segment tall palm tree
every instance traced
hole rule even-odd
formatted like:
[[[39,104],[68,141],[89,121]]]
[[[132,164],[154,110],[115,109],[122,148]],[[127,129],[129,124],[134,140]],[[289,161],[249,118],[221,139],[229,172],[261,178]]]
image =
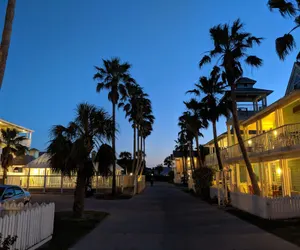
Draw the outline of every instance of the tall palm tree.
[[[3,81],[6,65],[10,43],[12,30],[12,27],[14,16],[16,1],[17,0],[8,0],[8,2],[6,12],[4,27],[2,34],[2,38],[0,48],[0,89],[1,89]]]
[[[137,149],[137,121],[137,117],[139,101],[141,99],[147,98],[148,96],[147,94],[143,92],[143,90],[141,86],[137,84],[132,84],[130,83],[125,85],[127,90],[128,96],[125,100],[121,101],[118,105],[119,109],[121,106],[125,112],[125,117],[127,118],[128,117],[129,118],[129,122],[132,122],[133,134],[133,165],[132,170],[135,167],[137,159],[137,153],[136,155]]]
[[[189,150],[191,168],[192,172],[195,170],[194,160],[193,153],[193,141],[195,137],[203,136],[199,131],[198,123],[199,121],[197,116],[192,115],[190,111],[185,111],[179,118],[178,126],[180,127],[180,131],[178,135],[184,137],[188,146],[188,152]],[[202,161],[197,160],[199,163],[202,168]]]
[[[244,143],[240,130],[240,127],[237,112],[237,107],[235,91],[236,89],[236,81],[243,75],[242,60],[247,64],[254,67],[260,67],[262,64],[262,60],[256,56],[247,54],[247,51],[252,48],[255,44],[260,45],[262,38],[258,38],[249,33],[243,31],[243,25],[238,18],[230,28],[228,24],[214,26],[210,30],[210,35],[214,46],[212,50],[206,53],[206,55],[200,60],[199,65],[200,69],[205,64],[210,63],[212,58],[218,58],[217,63],[219,62],[224,71],[222,74],[222,80],[227,82],[227,84],[230,88],[230,97],[232,104],[232,114],[234,127],[238,141],[249,175],[253,188],[254,194],[260,195],[260,191],[257,180],[250,162]]]
[[[23,136],[19,136],[18,133],[19,133],[16,129],[12,129],[9,128],[5,129],[1,129],[2,139],[0,136],[0,145],[4,143],[1,156],[1,165],[3,169],[3,175],[2,184],[5,184],[7,179],[7,175],[8,167],[13,165],[13,160],[14,156],[18,156],[23,155],[28,151],[28,148],[21,143],[28,139],[27,138]]]
[[[112,110],[113,126],[114,130],[112,138],[112,147],[116,155],[115,139],[116,123],[116,107],[118,104],[120,99],[125,100],[127,96],[127,91],[125,85],[128,84],[135,83],[134,79],[130,75],[129,71],[131,66],[129,63],[125,62],[126,63],[121,63],[119,58],[113,58],[110,60],[103,60],[103,67],[95,67],[97,72],[94,76],[94,80],[98,81],[96,89],[98,93],[105,89],[109,91],[108,96],[109,101],[112,103]],[[116,162],[114,162],[113,167],[112,195],[115,195],[116,191]]]
[[[93,174],[94,170],[91,155],[93,148],[100,146],[103,142],[111,140],[114,132],[113,122],[111,118],[103,109],[99,109],[92,105],[86,103],[82,103],[77,106],[75,118],[67,127],[60,125],[55,125],[51,130],[51,140],[46,152],[50,155],[49,163],[51,167],[55,172],[59,172],[65,175],[69,176],[73,173],[77,174],[76,188],[74,197],[73,212],[75,217],[82,217],[84,209],[84,198],[85,188],[88,181]]]
[[[198,165],[199,167],[203,166],[203,160],[201,156],[199,141],[199,136],[202,136],[202,133],[200,133],[201,128],[202,129],[206,129],[208,126],[208,122],[206,118],[203,114],[203,105],[195,100],[196,99],[192,99],[188,102],[184,102],[184,103],[186,107],[191,113],[191,117],[187,117],[188,119],[187,126],[188,124],[188,129],[193,133],[195,137],[196,145],[198,160]]]
[[[285,34],[281,37],[276,38],[276,51],[280,59],[283,60],[285,59],[287,55],[291,53],[296,46],[295,40],[292,34],[292,32],[300,27],[300,1],[298,0],[289,0],[291,1],[283,0],[269,0],[268,2],[268,6],[270,10],[277,9],[282,16],[285,17],[290,17],[294,18],[295,26],[289,32]],[[297,59],[299,62],[300,58],[300,51],[297,56]]]
[[[182,157],[184,181],[186,181],[187,173],[187,165],[188,147],[188,140],[186,135],[187,134],[183,132],[185,131],[180,131],[178,134],[178,138],[179,139],[175,140],[176,145],[175,146],[175,150],[180,152],[182,153]]]
[[[198,97],[203,96],[198,104],[202,108],[201,112],[203,117],[204,117],[212,123],[213,130],[214,142],[219,169],[222,170],[223,168],[223,164],[221,159],[220,150],[218,143],[217,136],[218,138],[216,124],[220,116],[225,115],[223,116],[228,116],[228,104],[223,98],[220,102],[219,97],[220,95],[224,94],[226,86],[224,82],[220,81],[220,68],[215,66],[212,71],[209,78],[205,77],[200,77],[198,84],[195,84],[195,89],[188,91],[190,93],[194,93]],[[191,102],[197,102],[195,99],[194,101]]]

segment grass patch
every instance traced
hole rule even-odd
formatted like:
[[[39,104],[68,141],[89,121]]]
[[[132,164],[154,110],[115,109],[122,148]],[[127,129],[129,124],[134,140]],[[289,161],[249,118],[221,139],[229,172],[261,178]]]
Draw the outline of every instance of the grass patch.
[[[243,211],[231,207],[226,209],[227,212],[231,214],[260,228],[266,231],[286,240],[299,246],[300,246],[300,219],[277,220],[270,220],[264,219]]]
[[[55,212],[54,230],[53,237],[51,241],[46,244],[39,249],[50,250],[64,250],[68,249],[72,246],[81,238],[95,228],[97,224],[99,224],[108,214],[104,212],[94,211],[84,211],[84,219],[73,219],[71,211],[66,211],[62,212]]]

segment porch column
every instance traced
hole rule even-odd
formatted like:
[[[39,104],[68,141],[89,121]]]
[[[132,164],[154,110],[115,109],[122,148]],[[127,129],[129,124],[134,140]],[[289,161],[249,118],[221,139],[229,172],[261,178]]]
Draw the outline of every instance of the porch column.
[[[63,174],[61,174],[61,193],[63,193]]]
[[[280,159],[280,165],[282,172],[281,171],[282,187],[282,195],[285,196],[291,196],[290,180],[289,176],[289,172],[287,164],[287,160],[286,159],[282,159],[281,161]]]
[[[239,190],[240,182],[240,171],[239,164],[235,164],[235,171],[236,185],[236,190],[234,191],[239,192],[240,188]]]
[[[46,190],[46,176],[47,168],[45,168],[44,173],[44,186],[43,191],[45,194]]]
[[[261,193],[263,197],[266,196],[265,191],[266,190],[265,187],[265,181],[263,167],[264,165],[260,160],[258,164],[259,166],[259,177],[261,189]]]
[[[276,127],[279,127],[284,125],[283,112],[282,108],[280,109],[276,109],[275,111],[275,115]]]
[[[30,177],[30,170],[32,169],[28,168],[27,182],[27,191],[29,191]]]

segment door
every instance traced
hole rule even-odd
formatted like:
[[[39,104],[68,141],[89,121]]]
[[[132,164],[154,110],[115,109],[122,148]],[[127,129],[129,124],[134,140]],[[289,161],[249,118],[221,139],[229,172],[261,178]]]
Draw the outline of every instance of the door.
[[[14,187],[15,197],[14,195],[14,200],[16,203],[20,203],[20,202],[24,203],[25,201],[25,194],[23,190],[22,189],[18,187]]]

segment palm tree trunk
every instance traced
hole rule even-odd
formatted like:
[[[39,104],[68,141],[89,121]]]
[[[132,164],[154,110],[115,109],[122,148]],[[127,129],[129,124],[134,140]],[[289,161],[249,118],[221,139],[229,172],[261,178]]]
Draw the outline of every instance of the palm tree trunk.
[[[0,90],[1,88],[4,76],[8,54],[10,43],[12,30],[12,26],[14,17],[15,8],[16,0],[8,0],[8,2],[6,12],[5,22],[3,31],[2,35],[2,39],[0,47]]]
[[[194,161],[193,146],[193,141],[191,141],[190,144],[190,163],[192,174],[194,172],[195,168]]]
[[[116,106],[114,102],[113,103],[113,111],[112,109],[113,115],[113,130],[112,143],[112,147],[114,154],[115,155],[116,155],[115,140],[116,123]],[[114,196],[116,193],[116,161],[114,161],[113,164],[113,168],[112,185],[112,195]]]
[[[139,129],[138,127],[137,136],[137,158],[135,168],[134,174],[136,175],[138,170],[139,162],[140,146],[140,139],[139,132],[140,134]]]
[[[143,148],[144,152],[143,157],[142,163],[143,161],[142,166],[142,170],[141,168],[140,176],[144,175],[143,174],[143,173],[145,166],[146,163],[145,158],[145,153],[146,151],[145,144],[146,146],[145,142],[145,138],[143,138]]]
[[[195,139],[196,141],[197,152],[198,158],[198,167],[203,167],[203,164],[200,152],[199,143],[199,138],[198,138],[199,136],[197,131]]]
[[[235,95],[235,90],[233,84],[231,84],[231,93],[232,107],[232,111],[233,123],[240,149],[246,165],[251,182],[253,189],[254,194],[259,196],[260,195],[260,191],[257,180],[255,175],[250,161],[247,153],[245,145],[243,139],[241,135],[239,124],[237,111],[237,107]]]
[[[133,138],[134,136],[133,141],[133,158],[132,173],[134,173],[136,161],[136,133],[137,135],[136,130],[137,130],[136,123],[134,123],[134,125],[133,123],[134,129]]]
[[[214,119],[212,122],[213,128],[214,144],[215,146],[217,159],[219,167],[219,170],[223,170],[223,166],[220,153],[220,149],[218,144],[217,137],[218,137],[217,134],[216,122]]]
[[[76,187],[74,195],[73,212],[73,216],[77,218],[81,218],[83,216],[84,206],[85,189],[86,183],[86,178],[85,173],[83,169],[84,168],[82,165],[81,167],[78,171],[77,176]]]

